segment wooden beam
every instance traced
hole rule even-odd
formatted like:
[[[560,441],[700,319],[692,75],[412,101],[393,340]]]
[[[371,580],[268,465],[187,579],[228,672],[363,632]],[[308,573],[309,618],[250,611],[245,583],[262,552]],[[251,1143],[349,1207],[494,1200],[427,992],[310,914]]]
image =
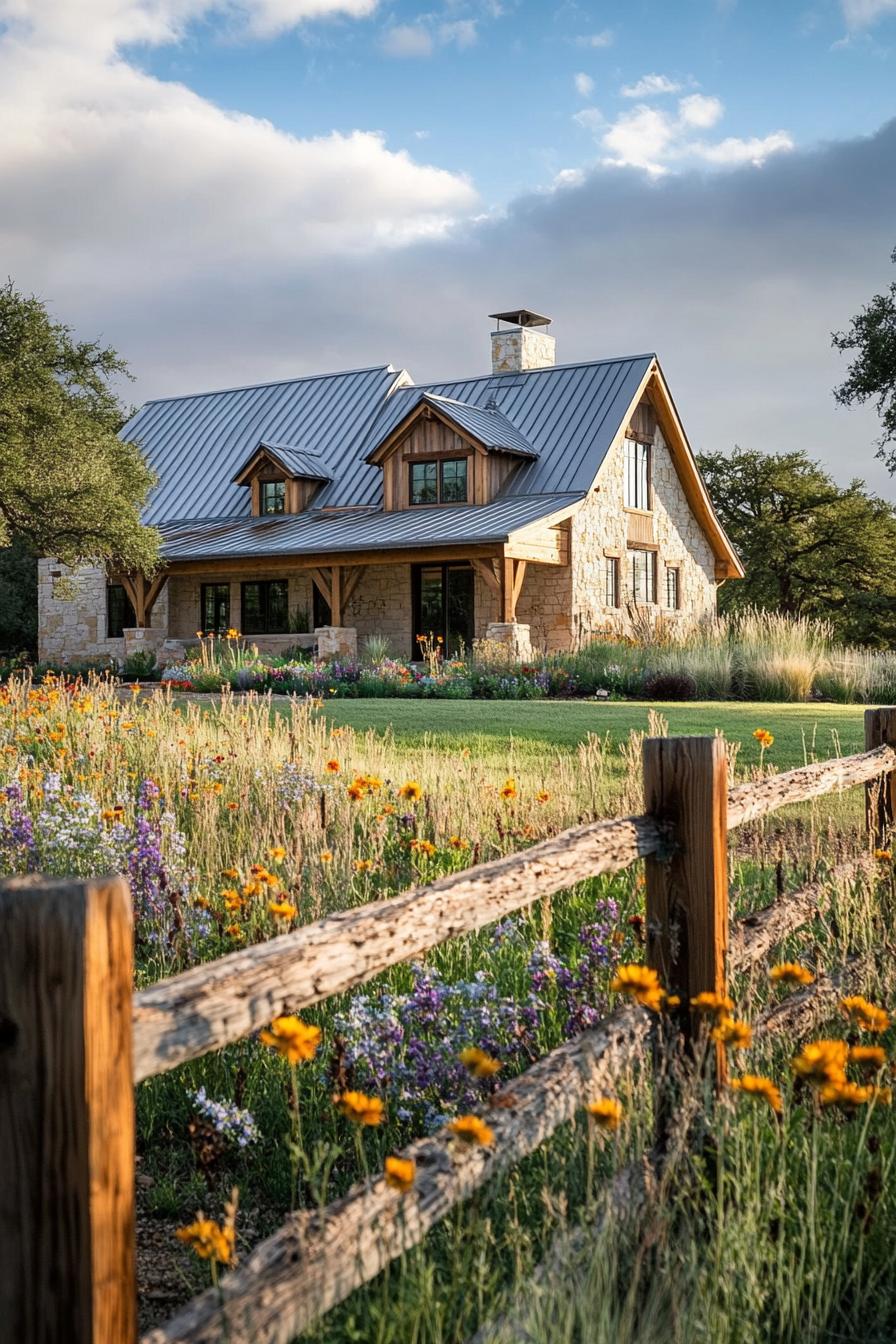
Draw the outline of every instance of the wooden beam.
[[[870,840],[878,849],[890,846],[896,815],[896,772],[891,771],[866,784],[866,820]],[[871,750],[883,746],[896,747],[896,706],[872,709],[867,709],[864,716],[866,749]]]
[[[343,592],[342,596],[343,610],[347,607],[355,593],[362,578],[366,570],[366,566],[356,566],[346,570],[347,576],[343,584]]]
[[[473,558],[470,562],[472,568],[494,592],[500,593],[500,582],[492,567],[488,562]]]
[[[155,604],[168,578],[167,571],[160,571],[149,583],[145,595],[145,609],[147,624],[151,622],[152,613]]]
[[[132,1077],[132,933],[130,893],[122,877],[87,881],[24,877],[0,884],[0,1150],[0,1318],[3,1338],[16,1344],[132,1344],[136,1334],[134,1099]]]
[[[342,626],[343,610],[342,585],[343,565],[333,565],[331,569],[331,624],[335,627]]]
[[[126,574],[119,574],[117,578],[124,590],[136,614],[137,602],[137,596],[135,586],[131,576]]]
[[[717,737],[648,738],[643,744],[644,808],[659,826],[670,826],[675,837],[675,848],[666,856],[651,855],[645,860],[647,957],[665,989],[681,999],[675,1017],[686,1041],[703,1043],[711,1016],[693,1011],[691,1001],[702,992],[725,995],[728,928],[727,757],[724,740]],[[725,1046],[717,1042],[709,1050],[715,1057],[715,1083],[720,1088],[728,1077]],[[668,1124],[670,1118],[663,1103],[658,1107]]]
[[[319,568],[310,568],[310,575],[314,586],[318,589],[327,605],[332,609],[332,590],[325,572]]]
[[[510,623],[514,621],[515,617],[514,590],[514,560],[506,555],[501,559],[501,620],[505,623]]]
[[[134,608],[135,612],[135,622],[137,628],[146,628],[147,624],[146,607],[146,597],[147,585],[145,575],[141,572],[137,572],[133,579],[133,585],[135,596]]]
[[[496,547],[492,544],[399,547],[378,550],[323,552],[286,556],[254,556],[238,557],[222,556],[191,560],[170,560],[166,562],[170,576],[203,575],[222,579],[228,575],[241,576],[251,573],[276,575],[290,572],[320,569],[334,564],[371,566],[439,562],[463,562],[477,558],[491,561]]]
[[[514,560],[514,567],[513,590],[513,600],[514,620],[517,605],[526,572],[527,564],[527,560]]]

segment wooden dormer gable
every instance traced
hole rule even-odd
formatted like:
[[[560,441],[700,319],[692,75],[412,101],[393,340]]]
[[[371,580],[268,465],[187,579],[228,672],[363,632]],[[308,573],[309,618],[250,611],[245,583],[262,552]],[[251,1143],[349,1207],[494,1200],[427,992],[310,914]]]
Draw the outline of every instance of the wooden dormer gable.
[[[496,412],[469,407],[434,396],[425,396],[366,458],[370,464],[382,466],[384,509],[390,511],[427,506],[471,504],[482,505],[492,501],[511,472],[523,461],[538,456],[512,426]]]
[[[233,479],[235,484],[249,487],[251,494],[251,511],[254,516],[299,513],[307,509],[321,486],[333,480],[320,457],[310,451],[261,442]]]

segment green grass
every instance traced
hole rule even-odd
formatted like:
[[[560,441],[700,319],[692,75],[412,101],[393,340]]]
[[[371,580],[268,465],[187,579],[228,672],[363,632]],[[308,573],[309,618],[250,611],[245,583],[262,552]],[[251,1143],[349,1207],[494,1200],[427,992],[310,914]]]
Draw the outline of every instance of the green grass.
[[[794,768],[809,759],[851,754],[864,749],[863,707],[834,704],[797,704],[733,702],[644,703],[634,702],[427,700],[338,700],[327,703],[325,713],[334,725],[349,726],[359,732],[392,730],[399,745],[418,746],[428,740],[433,749],[448,751],[462,744],[486,755],[500,755],[513,737],[518,752],[536,755],[546,748],[574,748],[590,734],[609,735],[620,744],[631,730],[647,730],[650,708],[666,716],[673,735],[702,735],[720,730],[752,752],[756,750],[750,736],[756,727],[765,727],[775,734],[775,743],[766,760],[781,769]]]

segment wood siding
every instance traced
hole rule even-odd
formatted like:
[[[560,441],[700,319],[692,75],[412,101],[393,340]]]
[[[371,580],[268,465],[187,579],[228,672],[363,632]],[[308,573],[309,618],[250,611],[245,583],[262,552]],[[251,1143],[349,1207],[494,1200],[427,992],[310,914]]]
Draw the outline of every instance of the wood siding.
[[[409,466],[410,462],[465,457],[468,462],[468,503],[479,505],[491,502],[518,463],[518,459],[509,453],[489,453],[436,417],[422,417],[417,420],[382,461],[383,477],[384,507],[386,511],[409,509]]]

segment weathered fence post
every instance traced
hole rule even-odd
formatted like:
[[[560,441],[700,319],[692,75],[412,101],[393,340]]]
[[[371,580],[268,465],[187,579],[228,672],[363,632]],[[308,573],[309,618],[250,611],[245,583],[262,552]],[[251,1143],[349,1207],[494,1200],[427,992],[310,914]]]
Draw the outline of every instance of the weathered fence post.
[[[728,930],[727,809],[727,761],[724,741],[717,737],[648,738],[643,745],[644,792],[645,810],[659,821],[671,825],[672,845],[669,856],[646,858],[647,961],[657,971],[666,990],[681,997],[679,1017],[685,1039],[693,1040],[706,1020],[691,1012],[690,1000],[702,991],[726,992],[726,958]],[[720,1087],[728,1077],[724,1046],[716,1044],[716,1076]]]
[[[888,772],[880,778],[869,781],[866,785],[866,822],[869,835],[877,847],[882,847],[889,842],[896,818],[896,772]],[[896,748],[896,707],[866,709],[864,717],[865,725],[865,746],[868,751],[885,744]]]
[[[0,883],[0,1308],[0,1337],[21,1344],[133,1344],[136,1334],[134,1191],[134,1111],[131,1038],[132,996],[132,929],[128,887],[122,878],[84,882],[27,877]]]

